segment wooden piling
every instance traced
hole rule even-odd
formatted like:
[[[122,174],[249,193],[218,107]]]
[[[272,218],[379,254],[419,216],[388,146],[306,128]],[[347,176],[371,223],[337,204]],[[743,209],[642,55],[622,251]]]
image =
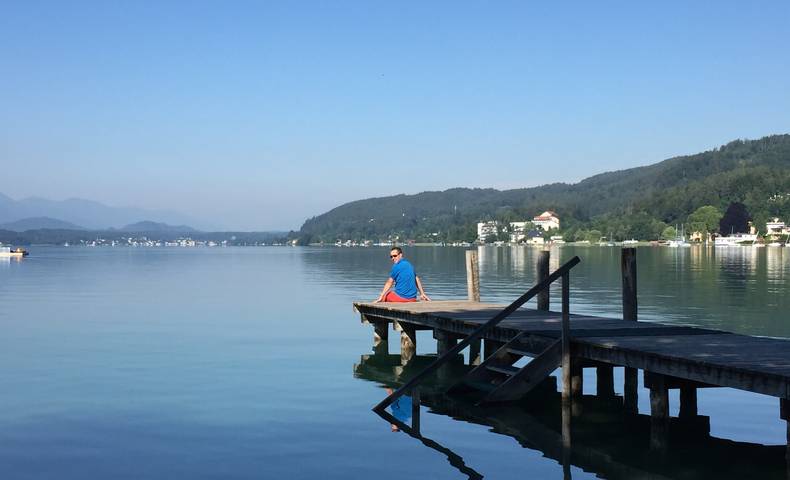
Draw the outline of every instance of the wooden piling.
[[[537,283],[544,281],[549,275],[550,251],[544,250],[539,252],[537,263],[536,272]],[[544,290],[537,294],[537,309],[543,311],[549,311],[550,305],[550,290],[548,286]]]
[[[580,365],[572,363],[570,369],[571,383],[571,387],[570,391],[572,396],[577,398],[582,396],[583,392],[583,369]]]
[[[446,331],[435,329],[433,332],[433,336],[437,343],[437,355],[443,355],[457,344],[457,336]]]
[[[389,323],[381,321],[373,321],[374,327],[374,345],[377,345],[378,343],[384,341],[385,343],[388,339]]]
[[[474,341],[470,344],[469,351],[469,365],[480,365],[482,359],[481,348],[482,344],[480,339]]]
[[[562,398],[564,402],[569,402],[574,395],[573,367],[571,360],[570,331],[569,304],[569,275],[565,274],[562,278],[562,324],[561,329],[562,351]],[[581,381],[577,383],[581,386]]]
[[[398,324],[401,331],[401,359],[404,364],[413,358],[416,352],[416,330],[414,326],[406,324]]]
[[[679,418],[692,418],[698,416],[697,395],[697,388],[689,386],[685,387],[680,387],[679,398],[680,403],[679,410]]]
[[[467,281],[468,301],[480,302],[479,266],[478,251],[476,250],[466,250],[466,261]]]
[[[637,321],[638,306],[637,301],[637,277],[636,248],[623,248],[621,254],[622,293],[623,313],[623,319],[628,320]]]
[[[669,415],[669,402],[668,389],[663,375],[655,374],[651,375],[650,394],[651,416],[651,438],[650,442],[651,448],[659,450],[665,450],[667,446]]]
[[[638,321],[637,286],[637,275],[636,248],[623,248],[621,252],[622,301],[623,307],[623,319],[630,321]],[[630,367],[624,367],[624,406],[625,410],[631,413],[638,413],[638,370]]]
[[[596,392],[598,396],[605,397],[615,397],[613,367],[611,366],[598,366],[596,369]]]

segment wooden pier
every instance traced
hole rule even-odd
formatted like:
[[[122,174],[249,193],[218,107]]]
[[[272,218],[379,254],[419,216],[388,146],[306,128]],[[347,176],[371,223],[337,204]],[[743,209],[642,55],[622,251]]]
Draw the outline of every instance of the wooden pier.
[[[548,252],[541,252],[537,275],[540,283],[510,306],[480,302],[475,250],[467,255],[469,300],[404,303],[354,303],[354,308],[361,314],[363,322],[374,326],[374,349],[385,353],[390,327],[401,334],[401,357],[405,363],[414,355],[418,330],[431,330],[437,342],[438,360],[426,370],[441,371],[441,366],[465,348],[469,348],[469,363],[474,367],[448,391],[479,390],[483,395],[478,405],[519,401],[558,367],[562,367],[562,398],[570,404],[582,394],[583,368],[595,368],[598,396],[614,396],[612,367],[625,367],[623,404],[625,409],[635,412],[637,403],[637,370],[644,371],[644,383],[650,392],[652,440],[656,448],[665,448],[669,416],[669,389],[680,389],[680,418],[697,416],[697,388],[729,387],[777,397],[781,419],[790,420],[790,341],[750,336],[709,329],[637,321],[636,280],[636,249],[623,249],[622,261],[623,283],[623,319],[570,314],[569,309],[569,281],[570,262],[553,274],[548,273]],[[563,312],[549,311],[548,285],[559,277],[563,279]],[[416,375],[393,396],[401,395],[416,388],[426,371]],[[537,296],[538,309],[520,308],[525,300]],[[531,360],[520,368],[513,365],[525,356]],[[386,408],[390,398],[375,408]]]

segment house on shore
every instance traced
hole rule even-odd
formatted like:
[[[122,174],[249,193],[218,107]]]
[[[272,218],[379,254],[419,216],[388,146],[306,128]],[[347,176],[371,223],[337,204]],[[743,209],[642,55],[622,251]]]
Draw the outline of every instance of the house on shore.
[[[539,215],[534,217],[532,223],[537,227],[541,228],[545,231],[547,231],[560,228],[560,220],[558,216],[552,211],[545,211]]]

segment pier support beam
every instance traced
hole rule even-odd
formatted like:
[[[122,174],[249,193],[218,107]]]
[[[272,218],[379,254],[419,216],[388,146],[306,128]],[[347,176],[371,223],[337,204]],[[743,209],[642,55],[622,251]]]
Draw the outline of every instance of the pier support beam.
[[[692,418],[698,416],[697,395],[697,388],[689,386],[687,387],[681,387],[679,397],[680,404],[679,407],[679,418]]]
[[[376,345],[380,342],[384,341],[385,343],[388,339],[389,323],[384,321],[373,321],[374,329],[374,335],[373,337],[374,345]]]
[[[411,360],[414,356],[416,352],[416,329],[412,326],[398,323],[401,334],[401,360],[403,364]]]
[[[615,396],[614,387],[614,382],[613,367],[609,366],[598,366],[596,369],[596,392],[599,397],[606,397],[610,398]]]
[[[437,355],[441,356],[454,347],[457,343],[457,336],[451,333],[442,330],[434,329],[433,332],[433,337],[437,342]]]
[[[623,399],[624,409],[629,413],[638,413],[638,370],[630,367],[624,367],[624,395]]]
[[[470,344],[469,351],[469,365],[480,365],[482,359],[481,346],[481,340],[479,339],[474,341]]]
[[[583,368],[575,362],[572,362],[570,370],[571,380],[571,390],[570,388],[571,397],[578,398],[582,396],[583,392]]]
[[[668,389],[663,375],[652,374],[650,385],[651,425],[651,437],[650,442],[651,448],[662,451],[666,450],[668,442],[669,410],[669,402]]]

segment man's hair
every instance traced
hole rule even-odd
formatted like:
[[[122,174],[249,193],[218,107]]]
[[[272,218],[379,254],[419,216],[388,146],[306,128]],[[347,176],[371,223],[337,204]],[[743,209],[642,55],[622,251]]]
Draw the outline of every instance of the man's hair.
[[[397,247],[392,247],[390,251],[397,251],[399,255],[403,253],[401,248],[396,246]]]

